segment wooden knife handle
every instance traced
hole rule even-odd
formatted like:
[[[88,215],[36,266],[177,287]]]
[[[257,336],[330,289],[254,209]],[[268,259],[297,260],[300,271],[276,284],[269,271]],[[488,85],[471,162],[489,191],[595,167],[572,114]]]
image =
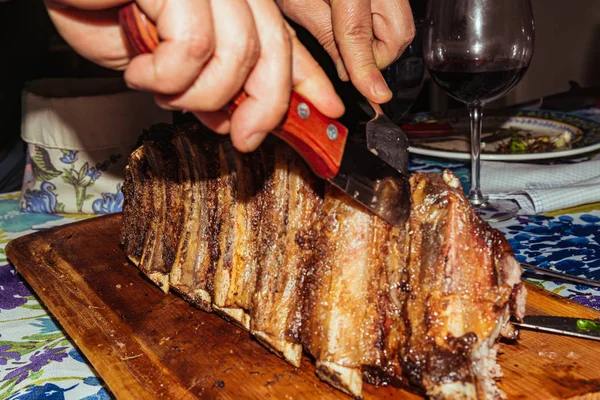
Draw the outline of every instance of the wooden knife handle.
[[[318,176],[328,179],[332,178],[338,173],[343,154],[348,133],[347,128],[337,121],[329,118],[320,113],[312,104],[296,92],[292,91],[289,108],[283,121],[273,133],[285,141],[301,155]],[[135,3],[131,3],[119,9],[119,20],[132,51],[137,54],[150,53],[158,46],[160,40],[155,26]],[[248,95],[242,91],[223,108],[231,114]]]

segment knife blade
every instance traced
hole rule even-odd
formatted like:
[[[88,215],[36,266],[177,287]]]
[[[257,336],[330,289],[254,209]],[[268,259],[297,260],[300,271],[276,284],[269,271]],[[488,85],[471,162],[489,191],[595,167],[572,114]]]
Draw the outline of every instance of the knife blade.
[[[340,79],[335,65],[319,41],[306,29],[292,21],[287,20],[296,32],[298,38],[323,69],[327,75],[345,106],[346,111],[339,121],[350,128],[350,135],[357,138],[374,154],[395,169],[408,177],[408,139],[402,128],[385,115],[381,106],[368,100],[355,86],[351,81],[344,81]]]
[[[576,337],[581,338],[600,341],[600,332],[590,329],[581,329],[577,326],[600,326],[598,321],[572,317],[531,315],[524,317],[522,322],[510,321],[515,325],[521,328]]]
[[[381,107],[377,104],[369,102],[376,115],[366,123],[366,136],[367,146],[369,150],[404,175],[409,175],[408,168],[408,138],[403,130],[383,113]]]
[[[408,217],[410,206],[410,192],[407,154],[395,157],[392,161],[396,163],[396,168],[368,150],[364,133],[349,134],[348,128],[340,122],[329,118],[320,113],[313,105],[296,92],[292,92],[290,103],[286,116],[274,134],[285,141],[299,153],[318,176],[327,180],[380,217],[396,226],[403,224]],[[155,25],[146,16],[134,2],[119,9],[119,22],[132,50],[140,54],[153,52],[159,44],[159,39]],[[247,93],[241,92],[224,109],[231,114],[247,97]],[[400,135],[402,131],[386,134],[390,137]],[[374,130],[373,125],[382,125],[376,121],[369,129]],[[394,128],[387,126],[389,132]]]
[[[575,284],[580,285],[585,285],[595,287],[600,287],[600,281],[595,280],[587,278],[579,277],[551,270],[547,268],[544,268],[525,263],[521,263],[522,266],[526,271],[523,272],[527,274],[527,270],[532,272],[533,274],[538,275],[544,276],[550,278],[556,279],[563,282]]]

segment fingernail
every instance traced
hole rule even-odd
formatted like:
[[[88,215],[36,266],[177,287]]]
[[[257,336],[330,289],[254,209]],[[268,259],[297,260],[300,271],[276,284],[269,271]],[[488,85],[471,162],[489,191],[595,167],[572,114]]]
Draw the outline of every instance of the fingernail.
[[[265,138],[267,134],[268,133],[262,132],[258,132],[251,135],[246,139],[245,144],[247,150],[249,151],[253,151],[257,148],[259,147],[259,146]]]
[[[139,86],[132,83],[128,81],[126,81],[126,84],[129,89],[134,90],[140,90],[140,87]]]
[[[384,98],[388,100],[392,98],[392,93],[386,83],[383,79],[377,79],[375,83],[374,88],[375,94],[379,97]]]
[[[159,107],[165,110],[170,111],[175,111],[178,109],[166,103],[161,103],[160,105],[159,103]]]

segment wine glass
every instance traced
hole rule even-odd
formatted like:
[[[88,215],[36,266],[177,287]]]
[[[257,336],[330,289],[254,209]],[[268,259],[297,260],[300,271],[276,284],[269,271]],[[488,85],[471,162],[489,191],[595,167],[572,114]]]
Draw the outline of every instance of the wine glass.
[[[415,36],[413,40],[404,51],[400,58],[384,69],[382,71],[383,76],[391,90],[393,95],[391,100],[387,103],[381,105],[383,111],[392,121],[399,124],[401,119],[410,109],[415,102],[421,91],[425,69],[423,58],[422,31],[422,16],[420,20],[416,15],[413,15],[415,24]]]
[[[485,104],[502,96],[512,89],[520,80],[525,73],[531,61],[534,45],[534,21],[530,0],[428,0],[424,32],[424,61],[433,80],[452,97],[466,104],[469,110],[471,134],[470,140],[471,156],[471,187],[468,200],[481,217],[489,221],[501,221],[512,217],[517,213],[518,207],[515,203],[505,200],[490,200],[482,194],[480,187],[482,109]]]

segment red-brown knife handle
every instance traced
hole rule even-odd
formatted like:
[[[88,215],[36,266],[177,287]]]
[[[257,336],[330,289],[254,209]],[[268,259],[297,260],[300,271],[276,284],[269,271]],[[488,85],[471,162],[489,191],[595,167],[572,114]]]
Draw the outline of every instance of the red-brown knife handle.
[[[305,160],[317,175],[327,179],[332,178],[338,173],[343,154],[348,133],[347,128],[337,121],[329,118],[320,113],[312,104],[296,92],[292,91],[289,108],[283,121],[273,133],[291,145]],[[135,3],[131,3],[119,9],[119,20],[132,51],[137,54],[150,53],[158,46],[159,40],[156,27],[139,8]],[[247,94],[242,91],[224,108],[230,114],[247,98]]]

